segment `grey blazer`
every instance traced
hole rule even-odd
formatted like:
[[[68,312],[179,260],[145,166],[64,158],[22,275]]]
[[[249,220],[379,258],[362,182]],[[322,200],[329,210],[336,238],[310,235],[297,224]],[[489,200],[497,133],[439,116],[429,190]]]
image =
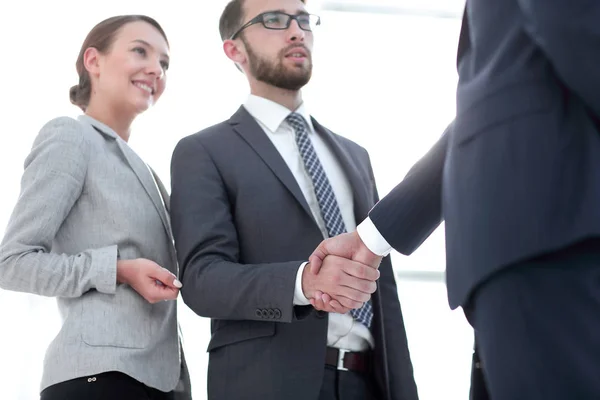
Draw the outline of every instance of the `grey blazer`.
[[[175,301],[150,304],[129,286],[115,283],[117,254],[123,259],[148,258],[174,273],[178,273],[169,220],[159,192],[148,167],[112,129],[87,116],[81,116],[76,120],[66,117],[57,118],[47,123],[41,130],[26,161],[21,184],[21,192],[0,247],[0,288],[56,297],[62,321],[62,328],[46,351],[41,389],[63,381],[108,371],[120,371],[150,386],[163,391],[172,391],[180,378],[180,355]]]

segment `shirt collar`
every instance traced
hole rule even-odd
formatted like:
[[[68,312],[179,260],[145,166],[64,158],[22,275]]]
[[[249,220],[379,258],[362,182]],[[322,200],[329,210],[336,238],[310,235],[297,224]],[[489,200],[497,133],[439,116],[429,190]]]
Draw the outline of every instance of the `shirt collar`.
[[[271,132],[275,133],[285,119],[292,111],[283,106],[282,105],[268,99],[251,94],[243,105],[249,113],[257,120],[267,127]],[[314,130],[311,118],[306,108],[304,102],[294,111],[303,117],[307,123],[309,128],[309,132],[313,132]]]

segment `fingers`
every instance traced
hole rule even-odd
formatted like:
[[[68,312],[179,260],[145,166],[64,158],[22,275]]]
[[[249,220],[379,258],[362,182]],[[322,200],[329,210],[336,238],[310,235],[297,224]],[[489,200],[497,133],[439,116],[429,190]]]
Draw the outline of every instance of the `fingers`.
[[[378,280],[380,276],[380,272],[378,269],[374,268],[369,265],[365,265],[359,262],[355,262],[347,261],[342,264],[342,269],[349,275],[361,279],[370,281],[374,281]]]
[[[332,309],[336,310],[336,312],[345,314],[351,310],[351,308],[347,308],[343,306],[336,300],[330,300],[328,304]]]
[[[322,243],[313,253],[309,258],[309,262],[310,272],[317,275],[320,270],[323,261],[326,256],[326,253],[320,248],[324,245]]]
[[[339,313],[345,313],[349,311],[354,308],[358,308],[362,307],[363,303],[349,301],[349,299],[345,298],[341,298],[338,300],[332,298],[328,294],[324,294],[322,297],[324,303],[328,305]],[[347,307],[342,305],[339,300],[343,302],[349,306]]]
[[[341,278],[340,285],[347,288],[352,291],[356,291],[368,297],[377,290],[377,283],[373,281],[356,278],[350,275],[346,275]],[[361,296],[361,298],[356,298],[356,300],[363,301]],[[343,292],[339,294],[345,295]],[[353,298],[355,296],[350,296]]]
[[[178,288],[165,285],[155,285],[154,289],[156,291],[160,298],[160,300],[174,300],[178,297],[179,293],[179,289]]]
[[[137,262],[139,267],[134,279],[130,282],[130,286],[149,302],[153,304],[160,301],[177,299],[179,292],[179,288],[183,285],[177,280],[176,276],[166,269],[161,267],[153,261],[144,259],[138,259]]]
[[[144,296],[150,303],[156,303],[161,301],[176,300],[179,294],[179,289],[160,284],[153,283],[155,284],[149,288]]]
[[[348,312],[352,309],[357,309],[361,307],[364,303],[354,301],[345,297],[341,296],[336,299],[332,299],[332,297],[327,294],[323,294],[322,299],[323,303],[335,312],[344,314]]]
[[[360,308],[362,304],[368,301],[377,288],[376,280],[380,275],[379,271],[368,266],[333,255],[328,255],[325,259],[321,271],[318,275],[314,275],[315,279],[314,285],[313,296],[307,297],[315,297],[314,293],[318,291],[326,293],[336,299],[335,308],[329,305],[331,299],[326,299],[322,301],[317,297],[313,305],[318,309],[322,310],[340,312],[347,312],[347,309]],[[357,277],[353,275],[361,276],[362,278]]]
[[[343,271],[337,271],[327,279],[324,275],[325,280],[323,284],[324,291],[336,298],[340,302],[343,307],[351,309],[361,307],[363,303],[369,300],[372,294],[376,289],[376,283],[371,281],[362,280],[348,275]],[[326,300],[324,304],[328,304]]]
[[[370,296],[377,289],[377,285],[375,281],[379,278],[380,272],[377,270],[354,261],[350,261],[339,257],[332,256],[328,256],[332,261],[332,266],[338,270],[332,276],[332,283],[341,286],[343,291],[344,287],[351,289],[344,292],[335,292],[327,291],[330,293],[343,295],[357,301],[367,301]],[[367,300],[359,294],[355,294],[355,291],[367,295]]]
[[[358,308],[364,303],[370,300],[371,294],[360,291],[351,287],[343,286],[338,289],[337,291],[332,293],[336,299],[342,297],[347,298],[346,302],[341,302],[345,306],[349,308]]]
[[[326,303],[323,300],[320,291],[316,291],[314,297],[308,300],[310,301],[310,302],[313,307],[318,310],[323,311],[328,311]]]
[[[168,286],[153,278],[148,276],[131,284],[132,288],[147,301],[152,304],[162,301],[171,300],[176,300],[179,293],[179,289]]]
[[[324,259],[329,253],[327,243],[330,239],[322,241],[319,245],[314,251],[309,258],[310,272],[314,274],[318,274],[322,265]]]
[[[154,285],[149,293],[150,297],[149,301],[152,303],[165,300],[176,300],[179,294],[179,290],[182,286],[181,282],[177,279],[175,275],[166,269],[157,265],[152,277],[154,280]]]
[[[323,294],[319,291],[317,291],[314,298],[310,299],[310,303],[315,309],[327,312],[344,314],[350,311],[350,309],[342,306],[340,303],[335,300],[332,301],[330,296],[326,294]]]
[[[182,286],[181,282],[177,279],[175,275],[166,269],[161,267],[157,266],[152,273],[153,275],[152,277],[160,282],[164,285],[171,288],[179,290]]]
[[[333,304],[335,309],[344,309],[344,313],[352,309],[356,309],[361,308],[364,302],[357,301],[344,296],[336,296],[335,299],[329,302],[329,305]]]
[[[328,306],[327,301],[326,303],[323,299],[323,293],[320,291],[316,291],[313,298],[309,299],[311,303],[315,309],[328,312],[332,312]]]
[[[311,265],[311,271],[314,275],[318,273],[326,256],[330,255],[334,255],[348,259],[352,259],[358,245],[363,243],[354,231],[353,233],[345,233],[322,241],[309,258],[309,261]]]

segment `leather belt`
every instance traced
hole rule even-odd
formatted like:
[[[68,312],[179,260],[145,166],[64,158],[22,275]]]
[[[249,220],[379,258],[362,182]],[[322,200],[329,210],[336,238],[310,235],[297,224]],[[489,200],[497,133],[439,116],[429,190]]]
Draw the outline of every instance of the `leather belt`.
[[[358,352],[354,352],[343,349],[339,349],[330,347],[327,347],[326,351],[325,364],[335,367],[339,370],[348,371],[352,371],[362,373],[369,373],[371,369],[371,364],[372,360],[371,351]]]

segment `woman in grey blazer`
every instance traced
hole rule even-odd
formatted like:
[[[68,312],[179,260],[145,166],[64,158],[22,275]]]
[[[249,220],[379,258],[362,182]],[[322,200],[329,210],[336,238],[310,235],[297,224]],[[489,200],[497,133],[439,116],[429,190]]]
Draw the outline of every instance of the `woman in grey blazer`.
[[[51,120],[41,129],[25,162],[20,195],[12,214],[0,250],[0,288],[56,297],[62,321],[62,328],[47,349],[41,386],[43,400],[108,399],[172,399],[189,398],[189,384],[178,336],[176,301],[181,284],[177,279],[177,265],[167,210],[168,196],[160,181],[127,143],[133,119],[159,99],[165,87],[169,58],[169,47],[166,35],[158,23],[149,17],[129,15],[110,18],[97,25],[87,36],[76,63],[80,83],[71,89],[71,101],[85,112],[77,119],[62,117]]]

